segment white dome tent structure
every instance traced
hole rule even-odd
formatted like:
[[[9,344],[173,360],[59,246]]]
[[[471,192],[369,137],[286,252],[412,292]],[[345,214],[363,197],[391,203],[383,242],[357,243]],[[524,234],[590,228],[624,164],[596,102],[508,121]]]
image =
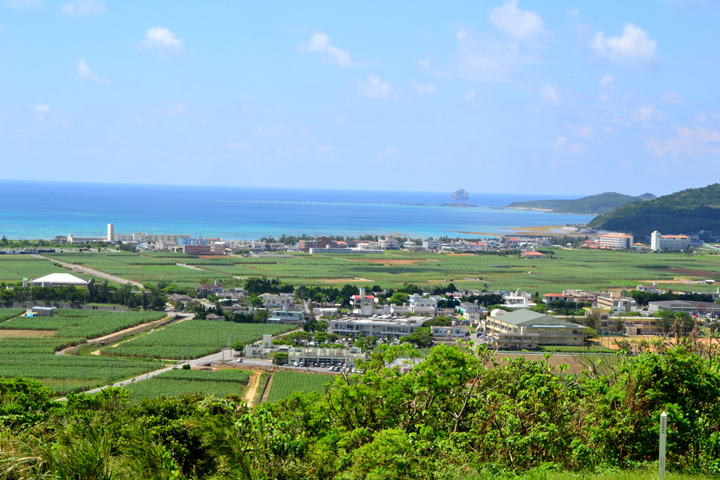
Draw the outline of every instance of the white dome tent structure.
[[[54,273],[32,280],[30,283],[31,286],[54,287],[64,286],[87,287],[88,281],[70,274],[64,273]]]

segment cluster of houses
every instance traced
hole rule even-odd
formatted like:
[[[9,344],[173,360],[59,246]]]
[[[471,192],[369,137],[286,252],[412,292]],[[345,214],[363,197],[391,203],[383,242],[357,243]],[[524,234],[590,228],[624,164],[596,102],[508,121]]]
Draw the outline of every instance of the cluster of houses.
[[[380,295],[362,290],[351,298],[351,312],[342,313],[338,305],[313,307],[307,302],[299,301],[290,293],[260,295],[264,307],[270,313],[268,322],[302,324],[311,317],[327,322],[327,333],[333,333],[342,338],[356,339],[370,336],[387,341],[395,341],[412,334],[439,315],[450,316],[452,324],[447,326],[431,326],[431,332],[434,342],[453,342],[459,339],[468,339],[472,332],[477,332],[477,339],[503,350],[525,349],[530,350],[543,346],[581,346],[585,344],[587,326],[580,324],[572,317],[540,313],[530,309],[536,305],[531,294],[523,291],[507,292],[485,292],[477,290],[461,290],[440,295],[412,294],[403,305],[383,304]],[[618,321],[622,322],[623,333],[627,335],[649,335],[665,333],[651,315],[659,310],[683,311],[706,316],[720,314],[720,304],[688,301],[665,301],[651,302],[644,310],[622,292],[592,292],[574,289],[543,295],[542,301],[551,307],[556,302],[561,301],[584,305],[584,314],[598,316],[597,331],[602,335],[619,332]],[[453,309],[438,308],[439,301],[491,294],[501,295],[502,305],[489,311],[477,302],[462,302]],[[202,285],[197,288],[198,294],[213,294],[222,299],[233,301],[229,308],[248,309],[246,305],[236,302],[244,296],[243,290],[224,291],[220,285]],[[338,364],[347,351],[316,350],[299,349],[291,351],[293,358],[299,354],[305,362],[309,358],[322,358],[324,363]],[[639,291],[663,293],[656,285],[637,285]],[[253,355],[267,355],[267,347],[258,347]],[[629,316],[629,312],[641,312],[640,316]],[[714,297],[720,299],[720,288]]]

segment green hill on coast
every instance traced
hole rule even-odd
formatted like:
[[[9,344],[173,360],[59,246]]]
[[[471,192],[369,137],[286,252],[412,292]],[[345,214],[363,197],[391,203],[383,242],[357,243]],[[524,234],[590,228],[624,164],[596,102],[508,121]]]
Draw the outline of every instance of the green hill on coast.
[[[508,208],[521,208],[549,210],[555,213],[590,214],[602,214],[631,203],[641,201],[657,198],[653,195],[648,193],[636,197],[613,192],[607,192],[600,194],[573,200],[543,200],[519,202],[515,202],[509,205]]]
[[[702,230],[720,231],[720,184],[714,184],[706,187],[685,190],[644,202],[635,202],[598,216],[591,221],[589,226],[593,228],[627,232],[637,235],[649,235],[656,230],[666,234],[696,233]]]

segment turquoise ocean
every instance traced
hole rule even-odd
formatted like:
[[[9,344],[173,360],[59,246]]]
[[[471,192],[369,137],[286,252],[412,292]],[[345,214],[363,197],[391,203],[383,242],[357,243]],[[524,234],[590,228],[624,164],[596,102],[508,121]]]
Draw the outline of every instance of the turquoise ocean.
[[[593,216],[560,214],[492,208],[505,206],[515,201],[578,197],[551,195],[507,194],[484,194],[465,187],[469,192],[469,202],[478,208],[455,208],[437,206],[449,202],[452,192],[412,192],[189,186],[145,185],[20,181],[2,180],[0,184],[0,234],[13,239],[53,238],[58,235],[105,236],[107,223],[114,223],[116,233],[148,232],[152,233],[201,235],[208,238],[241,239],[258,239],[265,236],[296,235],[329,235],[396,234],[418,238],[449,236],[461,237],[474,236],[456,232],[510,233],[512,229],[532,226],[588,223]]]

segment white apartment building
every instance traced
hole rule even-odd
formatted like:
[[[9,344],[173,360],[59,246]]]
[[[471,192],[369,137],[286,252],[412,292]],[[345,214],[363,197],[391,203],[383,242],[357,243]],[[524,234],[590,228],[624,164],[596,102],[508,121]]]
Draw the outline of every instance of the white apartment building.
[[[503,306],[513,309],[524,309],[531,308],[537,305],[531,301],[532,296],[528,292],[517,291],[512,294],[508,295],[503,295],[502,297],[504,301]]]
[[[378,240],[378,247],[383,250],[395,250],[399,249],[399,245],[395,237],[388,236]]]
[[[631,249],[633,243],[633,236],[624,234],[604,234],[600,236],[600,246],[603,247],[615,249]]]
[[[424,297],[418,294],[414,294],[409,297],[408,302],[412,312],[418,314],[422,314],[436,316],[437,314],[437,299],[429,297]]]
[[[266,293],[258,296],[263,299],[264,307],[268,309],[273,308],[290,308],[294,303],[294,295],[292,294],[282,293],[277,295]]]
[[[690,237],[685,235],[661,235],[658,231],[654,231],[651,236],[651,251],[685,251],[690,247],[691,241]]]
[[[411,334],[418,328],[422,327],[425,322],[433,318],[429,316],[391,316],[387,315],[367,317],[348,316],[335,319],[327,320],[329,333],[335,333],[342,336],[347,336],[358,337],[361,335],[368,336],[372,335],[378,338],[398,339]]]
[[[467,326],[431,326],[431,332],[433,337],[459,338],[463,338],[467,336]]]
[[[443,244],[443,242],[439,240],[426,240],[424,241],[423,242],[423,248],[430,250],[438,250],[442,248]]]

